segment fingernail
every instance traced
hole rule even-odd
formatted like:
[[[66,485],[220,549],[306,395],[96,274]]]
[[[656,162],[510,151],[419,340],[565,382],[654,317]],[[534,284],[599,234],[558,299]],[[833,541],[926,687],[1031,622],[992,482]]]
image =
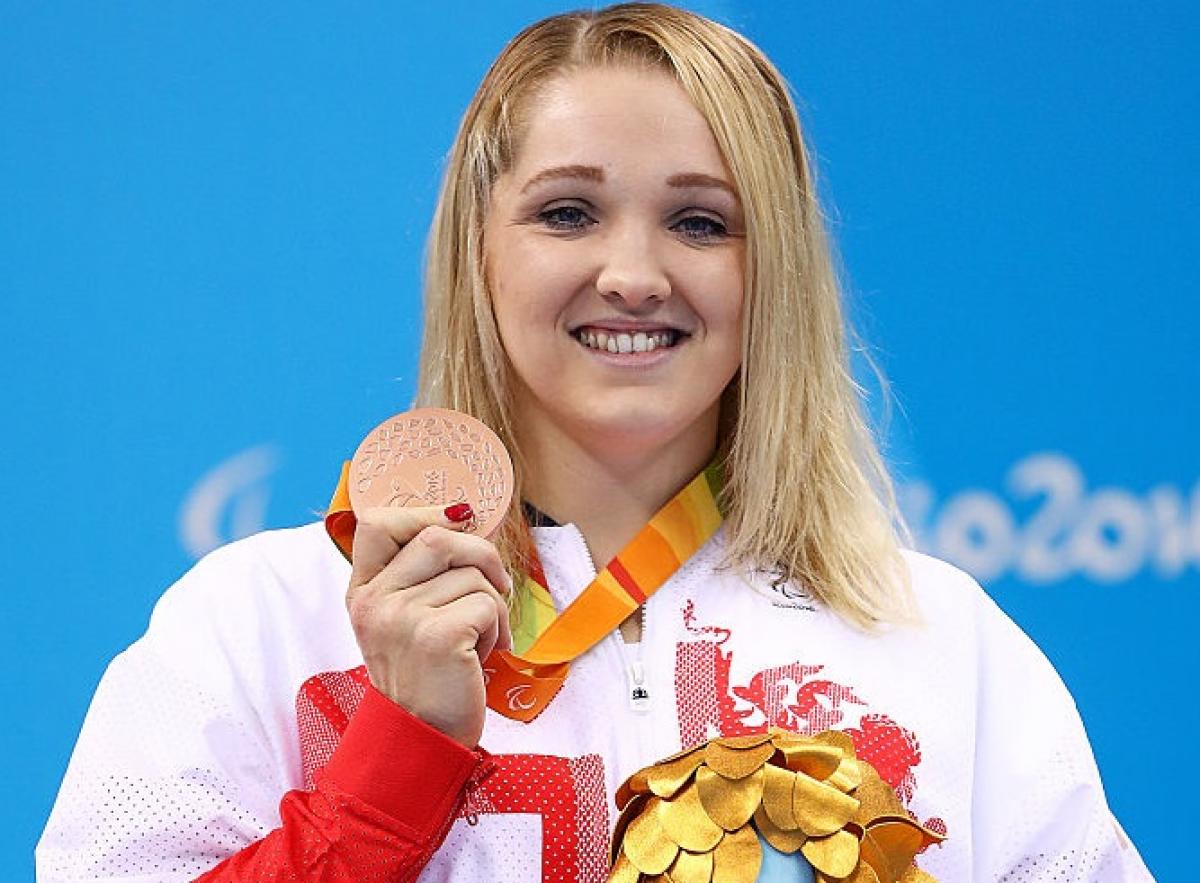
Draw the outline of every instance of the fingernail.
[[[445,508],[444,513],[445,517],[450,521],[454,523],[462,523],[471,520],[474,516],[473,510],[470,504],[465,502],[451,505]]]

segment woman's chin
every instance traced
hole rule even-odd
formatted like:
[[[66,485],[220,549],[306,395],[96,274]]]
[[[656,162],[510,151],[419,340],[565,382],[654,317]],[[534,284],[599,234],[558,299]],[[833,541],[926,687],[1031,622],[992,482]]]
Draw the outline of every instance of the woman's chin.
[[[714,407],[700,413],[686,412],[676,413],[662,406],[662,399],[651,395],[642,395],[638,401],[591,409],[574,420],[559,424],[588,448],[624,458],[656,453],[668,449],[710,447],[715,443],[718,410]]]

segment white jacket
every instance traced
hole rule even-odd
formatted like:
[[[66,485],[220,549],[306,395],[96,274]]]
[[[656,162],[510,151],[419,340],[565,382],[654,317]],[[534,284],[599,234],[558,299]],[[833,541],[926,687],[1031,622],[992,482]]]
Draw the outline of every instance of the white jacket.
[[[918,864],[942,882],[1141,881],[1152,879],[1106,805],[1097,769],[1073,701],[1045,657],[968,576],[943,562],[906,552],[924,624],[867,636],[846,625],[793,586],[772,587],[766,578],[718,570],[724,536],[719,532],[647,602],[641,645],[625,645],[616,631],[576,662],[561,692],[541,717],[526,725],[489,712],[482,744],[502,768],[462,804],[444,842],[420,875],[422,881],[604,880],[616,787],[634,770],[711,736],[775,725],[798,731],[846,730],[919,821],[944,830],[948,839],[919,857]],[[259,535],[213,552],[163,595],[144,637],[114,660],[100,684],[37,853],[39,880],[189,880],[280,825],[280,799],[288,790],[309,787],[339,739],[333,720],[354,708],[363,686],[345,673],[363,665],[343,604],[350,569],[318,524]],[[581,534],[571,525],[533,529],[555,604],[561,609],[593,579],[594,569]],[[632,701],[632,688],[641,687],[649,697]]]

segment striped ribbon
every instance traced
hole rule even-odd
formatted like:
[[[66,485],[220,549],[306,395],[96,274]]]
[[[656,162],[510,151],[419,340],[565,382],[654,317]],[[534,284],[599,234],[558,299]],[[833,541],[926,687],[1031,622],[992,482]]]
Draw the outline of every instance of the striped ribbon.
[[[565,610],[556,614],[539,561],[535,560],[520,589],[521,610],[514,636],[514,651],[493,651],[484,662],[488,706],[501,715],[524,722],[532,721],[548,706],[566,679],[572,661],[602,640],[643,604],[713,535],[723,520],[717,504],[721,472],[715,464],[702,471],[658,512]],[[348,471],[345,466],[326,517],[327,532],[347,557],[351,555],[354,521],[346,488]]]

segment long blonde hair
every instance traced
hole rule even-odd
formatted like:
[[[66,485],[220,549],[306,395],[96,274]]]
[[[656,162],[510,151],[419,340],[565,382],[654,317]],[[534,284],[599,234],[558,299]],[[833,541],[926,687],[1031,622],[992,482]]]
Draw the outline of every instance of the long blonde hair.
[[[451,151],[428,245],[425,287],[425,322],[417,403],[459,409],[493,426],[514,456],[519,496],[524,465],[511,422],[511,368],[501,345],[484,276],[484,224],[492,183],[512,165],[522,129],[522,112],[546,81],[575,69],[601,66],[651,66],[673,75],[709,123],[741,198],[747,230],[742,368],[723,398],[720,450],[727,479],[723,496],[730,565],[769,571],[796,582],[846,620],[864,628],[909,619],[910,591],[899,552],[898,519],[892,485],[862,413],[859,392],[850,373],[840,289],[796,112],[783,78],[755,45],[728,28],[690,12],[659,4],[633,3],[548,17],[519,33],[495,60],[467,109]],[[529,552],[528,533],[516,506],[496,538],[502,554],[513,569],[523,569]]]

